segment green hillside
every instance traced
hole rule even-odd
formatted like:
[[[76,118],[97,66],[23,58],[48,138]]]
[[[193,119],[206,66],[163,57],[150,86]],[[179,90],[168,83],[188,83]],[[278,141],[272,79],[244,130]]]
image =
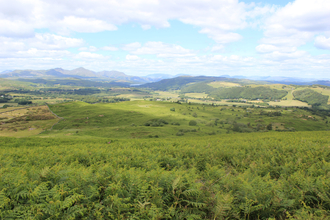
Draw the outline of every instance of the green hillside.
[[[186,136],[193,137],[215,135],[237,132],[266,132],[270,130],[279,131],[305,131],[326,130],[330,128],[329,117],[328,112],[320,113],[314,112],[308,109],[286,108],[269,108],[239,107],[203,105],[196,104],[147,101],[129,101],[131,102],[89,104],[82,102],[72,102],[60,104],[50,105],[50,109],[59,116],[65,118],[61,122],[54,126],[52,131],[46,131],[41,135],[48,136],[60,136],[65,135],[81,137],[86,136],[108,137],[115,138],[165,138],[181,136]],[[190,125],[190,121],[196,121],[195,127]]]
[[[323,106],[327,105],[329,97],[328,95],[323,95],[311,89],[302,89],[304,90],[299,90],[294,92],[293,94],[295,98],[301,101],[306,102],[310,105],[314,106],[315,107],[319,106]]]
[[[323,99],[330,92],[328,88],[314,86],[312,92],[303,87],[287,87],[280,84],[272,85],[247,85],[214,81],[185,83],[179,91],[153,91],[148,89],[126,88],[82,87],[71,85],[54,85],[19,82],[0,90],[1,107],[0,114],[0,219],[165,219],[219,219],[330,219],[330,112],[320,106],[309,108],[260,106],[262,101],[253,99],[276,100],[272,103],[291,102],[293,97],[309,102],[314,101],[325,103]],[[192,101],[207,101],[209,104],[197,104]],[[194,99],[184,96],[189,93]],[[135,101],[128,101],[133,96]],[[219,101],[214,99],[231,99]]]
[[[206,93],[208,94],[215,90],[215,88],[207,84],[210,82],[198,82],[200,83],[195,83],[191,85],[187,84],[189,85],[184,86],[181,90],[182,93]]]
[[[110,142],[110,138],[63,137],[59,138],[26,138],[22,139],[8,138],[0,138],[2,146],[0,150],[0,219],[7,219],[291,219],[329,219],[330,164],[329,160],[330,150],[329,132],[297,132],[295,133],[266,133],[217,136],[205,138],[193,138],[153,140],[119,140]]]
[[[241,87],[223,88],[219,88],[210,93],[210,96],[215,98],[216,99],[238,99],[240,98],[254,100],[258,99],[275,100],[280,99],[287,95],[288,93],[287,91],[283,90],[272,89],[264,86],[252,87],[247,86],[245,87]]]

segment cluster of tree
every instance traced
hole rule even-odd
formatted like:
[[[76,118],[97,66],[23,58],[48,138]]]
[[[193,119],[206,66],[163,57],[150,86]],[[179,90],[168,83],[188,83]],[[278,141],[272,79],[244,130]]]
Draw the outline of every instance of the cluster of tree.
[[[306,102],[313,107],[323,106],[327,105],[328,100],[329,98],[329,96],[323,95],[311,89],[305,89],[303,90],[299,90],[294,92],[293,94],[295,99],[305,102]]]
[[[8,94],[4,93],[0,93],[0,103],[6,103],[12,99],[12,97]]]
[[[64,94],[67,95],[71,94],[82,95],[88,95],[100,93],[101,91],[100,89],[92,88],[88,88],[72,89],[54,88],[45,88],[40,90],[46,93]]]
[[[210,93],[210,96],[216,99],[241,99],[239,98],[254,100],[260,99],[265,100],[277,100],[282,98],[287,95],[288,92],[283,90],[272,89],[268,87],[261,86],[257,87],[251,87],[247,86],[245,87],[241,87],[223,88],[219,88]]]

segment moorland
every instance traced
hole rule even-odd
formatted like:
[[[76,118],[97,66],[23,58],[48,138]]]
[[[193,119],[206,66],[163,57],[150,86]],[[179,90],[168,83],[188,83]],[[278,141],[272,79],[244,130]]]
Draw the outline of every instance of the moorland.
[[[318,84],[308,85],[285,84],[219,77],[188,77],[184,76],[130,87],[129,82],[115,81],[100,81],[72,78],[50,79],[1,79],[0,84],[0,218],[23,219],[327,219],[330,215],[330,122],[329,99],[330,87]]]

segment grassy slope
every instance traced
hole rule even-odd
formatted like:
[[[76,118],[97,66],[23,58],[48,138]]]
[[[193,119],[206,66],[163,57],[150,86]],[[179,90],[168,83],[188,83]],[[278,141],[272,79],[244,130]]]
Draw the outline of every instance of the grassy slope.
[[[182,129],[187,130],[197,129],[197,132],[186,132],[185,136],[195,137],[208,135],[212,133],[217,134],[224,134],[234,121],[245,124],[250,123],[254,128],[258,124],[266,125],[273,122],[275,130],[277,124],[286,127],[292,127],[299,131],[310,130],[325,130],[330,128],[321,117],[315,116],[309,119],[310,113],[305,110],[297,109],[290,109],[286,110],[282,109],[273,110],[260,108],[248,109],[225,107],[217,106],[217,107],[197,105],[180,104],[165,102],[135,101],[127,102],[108,104],[88,104],[81,102],[75,102],[63,104],[52,105],[51,108],[54,112],[65,119],[55,126],[52,132],[44,132],[43,136],[60,136],[64,135],[83,136],[93,136],[117,138],[141,138],[151,136],[158,136],[162,138],[173,137]],[[164,119],[170,123],[161,127],[157,127],[143,126],[146,122],[153,119]],[[261,111],[281,111],[283,116],[273,117],[269,117],[265,115],[260,115]],[[198,126],[188,126],[189,120],[197,120]],[[172,121],[181,125],[171,125]],[[215,119],[218,119],[218,124],[214,125]],[[193,113],[197,113],[197,117],[193,117]],[[171,108],[175,108],[175,111],[170,111]]]

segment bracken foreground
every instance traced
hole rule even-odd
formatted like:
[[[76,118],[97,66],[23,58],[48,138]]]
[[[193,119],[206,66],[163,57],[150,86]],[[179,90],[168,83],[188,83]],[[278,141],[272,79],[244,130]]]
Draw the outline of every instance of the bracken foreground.
[[[109,140],[108,138],[75,136],[51,138],[18,138],[0,137],[0,219],[326,219],[330,217],[330,131],[307,131],[305,132],[276,132],[236,134],[227,134],[193,138],[184,136],[176,139],[151,139]]]

